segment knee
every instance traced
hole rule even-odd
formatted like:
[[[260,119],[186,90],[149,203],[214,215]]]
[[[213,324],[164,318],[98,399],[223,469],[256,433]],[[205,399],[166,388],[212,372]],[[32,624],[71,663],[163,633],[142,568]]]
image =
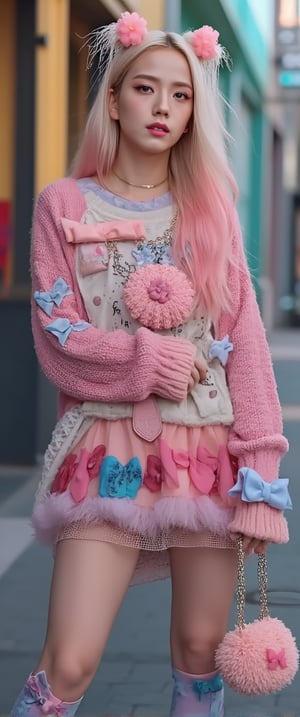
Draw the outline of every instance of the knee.
[[[83,695],[91,682],[97,668],[97,664],[93,663],[89,658],[85,659],[82,655],[77,654],[74,649],[55,650],[48,658],[46,672],[48,681],[51,687],[51,690],[55,696],[63,701],[70,702],[75,701]]]
[[[199,625],[190,630],[186,630],[172,637],[172,647],[173,659],[175,666],[184,671],[191,674],[201,674],[215,670],[215,652],[223,637],[223,632],[213,623],[206,622],[205,624]]]

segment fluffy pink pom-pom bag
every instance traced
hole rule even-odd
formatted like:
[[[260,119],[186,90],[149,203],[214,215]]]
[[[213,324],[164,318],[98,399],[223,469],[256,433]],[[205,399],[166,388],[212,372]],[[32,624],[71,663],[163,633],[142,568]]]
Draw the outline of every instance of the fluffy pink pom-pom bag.
[[[257,572],[260,602],[260,611],[259,618],[252,623],[245,624],[244,620],[246,588],[244,563],[243,540],[239,537],[238,545],[237,615],[239,619],[234,630],[227,633],[216,651],[216,664],[229,686],[237,692],[249,695],[265,695],[279,691],[291,683],[298,669],[299,655],[295,640],[290,630],[279,619],[270,617],[267,604],[267,564],[265,555],[259,555]]]

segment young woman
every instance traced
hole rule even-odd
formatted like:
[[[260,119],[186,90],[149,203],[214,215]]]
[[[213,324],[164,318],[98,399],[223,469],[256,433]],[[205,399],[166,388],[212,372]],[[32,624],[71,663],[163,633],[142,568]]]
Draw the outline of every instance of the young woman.
[[[124,13],[117,22],[94,32],[90,56],[100,53],[100,85],[74,165],[72,176],[46,187],[36,202],[32,234],[33,330],[37,354],[44,372],[60,391],[60,417],[48,449],[33,516],[37,538],[56,549],[47,634],[42,655],[12,710],[12,717],[37,717],[43,714],[73,716],[99,665],[113,623],[129,584],[172,575],[171,650],[174,684],[171,717],[221,717],[224,713],[224,686],[215,666],[214,653],[226,630],[236,577],[236,536],[243,533],[245,551],[264,551],[267,542],[287,542],[288,532],[282,509],[289,506],[288,496],[274,508],[266,484],[277,480],[280,458],[287,448],[268,348],[244,256],[236,208],[236,187],[226,157],[216,73],[223,54],[216,31],[206,26],[184,35],[147,30],[146,21],[135,13]],[[251,485],[262,488],[251,501]]]

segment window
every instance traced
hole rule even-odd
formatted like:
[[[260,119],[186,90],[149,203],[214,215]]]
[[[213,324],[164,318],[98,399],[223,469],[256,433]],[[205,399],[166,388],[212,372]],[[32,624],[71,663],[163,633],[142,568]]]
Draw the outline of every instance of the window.
[[[279,0],[278,7],[278,23],[279,27],[284,28],[292,28],[300,26],[300,0]]]

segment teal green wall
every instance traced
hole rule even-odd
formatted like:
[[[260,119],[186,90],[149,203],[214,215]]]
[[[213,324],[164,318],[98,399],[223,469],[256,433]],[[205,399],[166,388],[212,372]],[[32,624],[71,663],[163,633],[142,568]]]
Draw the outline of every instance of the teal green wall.
[[[232,61],[231,70],[223,67],[220,74],[220,89],[233,108],[233,112],[225,112],[229,131],[233,138],[232,153],[232,166],[241,190],[239,210],[250,269],[254,280],[262,274],[264,235],[264,208],[262,204],[262,192],[264,179],[265,157],[265,140],[266,122],[263,105],[263,94],[267,79],[268,63],[268,47],[256,23],[246,0],[214,0],[210,3],[197,0],[182,0],[181,30],[194,29],[204,24],[211,25],[220,31],[220,43],[227,48]]]
[[[247,0],[222,0],[222,5],[236,37],[238,43],[247,63],[252,70],[257,82],[263,90],[265,84],[268,70],[268,48],[262,35],[256,23]],[[262,4],[266,0],[261,0]]]

